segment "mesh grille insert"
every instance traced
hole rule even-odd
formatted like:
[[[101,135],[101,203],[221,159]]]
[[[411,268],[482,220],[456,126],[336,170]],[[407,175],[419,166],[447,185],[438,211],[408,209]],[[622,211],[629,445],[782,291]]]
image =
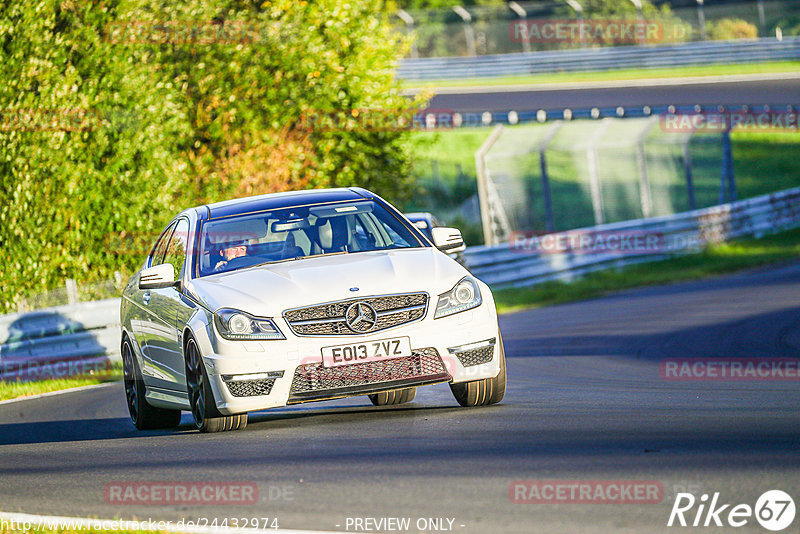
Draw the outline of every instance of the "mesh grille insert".
[[[266,378],[268,379],[263,379],[236,381],[227,381],[225,382],[232,396],[237,397],[245,397],[269,395],[277,378]]]
[[[492,361],[494,353],[494,346],[488,346],[456,353],[455,354],[464,367],[483,364]]]
[[[433,348],[415,349],[411,356],[387,360],[334,367],[323,367],[322,363],[307,364],[300,366],[296,369],[291,388],[290,395],[300,395],[400,380],[432,377],[449,376],[437,351]]]

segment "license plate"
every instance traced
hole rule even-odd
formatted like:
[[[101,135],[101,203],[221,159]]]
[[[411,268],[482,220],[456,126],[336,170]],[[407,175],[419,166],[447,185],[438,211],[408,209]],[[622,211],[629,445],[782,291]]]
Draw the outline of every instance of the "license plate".
[[[352,364],[378,361],[410,356],[412,355],[409,336],[390,339],[376,340],[367,342],[326,347],[322,348],[323,366],[328,367],[333,367]]]

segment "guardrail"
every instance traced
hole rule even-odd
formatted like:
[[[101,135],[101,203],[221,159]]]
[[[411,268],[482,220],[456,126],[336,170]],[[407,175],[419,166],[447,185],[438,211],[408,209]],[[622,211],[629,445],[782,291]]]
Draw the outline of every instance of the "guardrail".
[[[111,364],[120,361],[120,299],[107,299],[98,301],[78,303],[33,311],[16,313],[0,316],[0,355],[0,379],[9,380],[17,379],[30,380],[49,378],[62,378],[69,375],[97,373],[107,370]]]
[[[800,226],[800,187],[777,193],[669,216],[620,222],[540,236],[521,236],[507,245],[471,247],[464,252],[464,259],[471,272],[496,288],[526,286],[557,279],[569,279],[594,271],[655,260],[698,250],[705,244],[725,241],[733,238],[753,235],[758,236]],[[0,365],[0,380],[54,378],[107,370],[110,364],[121,360],[119,352],[120,338],[119,298],[61,306],[24,313],[16,313],[0,316]],[[526,248],[533,238],[540,242],[546,239],[554,241],[560,237],[568,243],[613,236],[657,237],[658,249],[635,252],[583,253],[575,249],[562,253],[535,252]]]
[[[473,274],[493,287],[499,288],[528,286],[552,280],[566,280],[595,271],[657,260],[700,250],[705,244],[722,242],[744,236],[760,236],[800,226],[800,187],[781,192],[668,216],[626,221],[540,236],[516,235],[505,245],[470,247],[464,253],[465,263]],[[598,253],[591,250],[571,247],[572,244],[607,242],[613,235],[618,249]],[[656,245],[637,248],[631,251],[621,250],[618,243],[625,237]],[[540,249],[541,243],[565,243],[567,250],[554,252]]]
[[[565,72],[598,71],[625,68],[653,68],[698,65],[741,63],[800,59],[800,37],[785,37],[781,40],[770,38],[754,40],[695,42],[682,44],[658,46],[637,46],[515,53],[472,57],[424,58],[400,60],[397,70],[398,78],[411,81],[507,76]]]

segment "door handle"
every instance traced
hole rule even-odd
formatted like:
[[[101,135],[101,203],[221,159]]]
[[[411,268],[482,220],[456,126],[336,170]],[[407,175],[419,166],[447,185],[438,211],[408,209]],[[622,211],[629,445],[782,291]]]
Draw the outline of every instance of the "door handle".
[[[149,303],[151,296],[149,291],[146,291],[143,295],[143,300],[145,304],[149,304]]]

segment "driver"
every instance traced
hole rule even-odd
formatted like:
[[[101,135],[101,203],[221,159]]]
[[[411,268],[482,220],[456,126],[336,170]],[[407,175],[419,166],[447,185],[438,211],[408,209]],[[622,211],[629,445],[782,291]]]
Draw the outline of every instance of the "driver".
[[[218,261],[213,270],[215,273],[224,270],[228,262],[236,258],[242,257],[247,254],[247,246],[243,243],[236,243],[232,244],[227,244],[226,248],[222,248],[220,252],[222,259]]]

